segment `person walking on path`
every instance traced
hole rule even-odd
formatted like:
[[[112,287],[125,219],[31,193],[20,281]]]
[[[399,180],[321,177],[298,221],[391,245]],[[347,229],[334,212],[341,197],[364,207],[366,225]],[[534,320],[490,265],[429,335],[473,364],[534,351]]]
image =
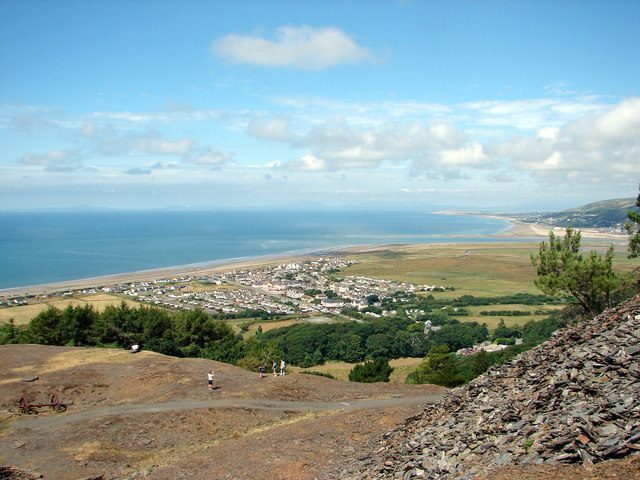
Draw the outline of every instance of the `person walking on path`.
[[[259,374],[259,378],[261,378],[261,379],[265,377],[265,370],[266,370],[264,365],[262,365],[258,368]]]
[[[214,373],[212,369],[207,375],[208,381],[208,389],[209,391],[213,391],[213,387]]]
[[[274,360],[272,364],[272,369],[274,378],[275,377],[277,377],[277,362]]]
[[[283,376],[286,374],[286,365],[284,359],[281,359],[280,364],[280,375]]]

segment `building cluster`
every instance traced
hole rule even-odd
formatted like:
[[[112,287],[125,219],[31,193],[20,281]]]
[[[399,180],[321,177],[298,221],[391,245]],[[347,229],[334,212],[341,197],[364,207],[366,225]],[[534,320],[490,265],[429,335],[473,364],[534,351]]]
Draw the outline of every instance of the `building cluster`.
[[[509,345],[499,344],[488,341],[483,342],[468,348],[464,348],[460,349],[455,352],[456,354],[466,356],[470,356],[480,352],[482,350],[486,352],[493,352],[500,351],[504,349],[508,348]],[[515,340],[515,345],[520,345],[524,342],[520,337]]]
[[[383,299],[392,297],[394,302],[408,302],[403,293],[408,294],[445,288],[432,285],[423,285],[357,276],[339,276],[340,270],[359,262],[336,256],[325,256],[294,262],[252,269],[231,270],[214,274],[197,276],[187,275],[149,281],[138,281],[98,287],[94,289],[52,293],[46,297],[64,297],[76,294],[107,293],[125,296],[134,301],[180,310],[200,308],[214,314],[241,314],[246,310],[262,311],[271,314],[317,314],[338,313],[344,309],[364,310],[371,306],[380,307]],[[396,309],[386,309],[379,313],[365,312],[374,317],[396,315]],[[16,304],[16,299],[6,299],[7,306]]]

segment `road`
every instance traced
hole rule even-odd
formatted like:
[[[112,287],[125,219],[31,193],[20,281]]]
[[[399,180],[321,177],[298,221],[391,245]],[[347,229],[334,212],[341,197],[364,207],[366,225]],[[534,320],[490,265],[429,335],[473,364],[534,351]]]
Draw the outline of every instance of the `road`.
[[[222,409],[235,408],[263,410],[320,412],[327,411],[340,411],[368,409],[405,405],[423,405],[439,401],[443,397],[442,393],[417,396],[348,400],[340,402],[292,401],[244,398],[217,398],[202,400],[184,399],[158,403],[122,404],[95,408],[74,413],[69,411],[63,413],[44,416],[14,417],[10,427],[17,430],[31,428],[50,427],[118,415],[126,415],[184,411],[193,409],[218,408]]]

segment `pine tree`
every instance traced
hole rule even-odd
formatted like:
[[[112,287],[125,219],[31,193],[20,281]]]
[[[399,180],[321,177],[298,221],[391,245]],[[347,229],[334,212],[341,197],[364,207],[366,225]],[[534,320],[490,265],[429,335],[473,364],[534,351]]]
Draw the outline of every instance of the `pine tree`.
[[[628,253],[629,258],[637,258],[640,254],[640,213],[635,211],[628,211],[628,221],[624,224],[629,236]],[[640,193],[636,200],[636,207],[640,208]]]

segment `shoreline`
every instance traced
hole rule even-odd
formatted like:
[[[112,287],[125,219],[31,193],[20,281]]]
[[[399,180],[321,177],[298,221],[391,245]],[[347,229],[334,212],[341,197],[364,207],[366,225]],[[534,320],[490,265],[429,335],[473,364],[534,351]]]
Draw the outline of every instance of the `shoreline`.
[[[493,244],[518,240],[523,241],[530,240],[534,242],[541,238],[546,238],[551,230],[557,234],[563,234],[565,230],[559,227],[554,228],[546,225],[524,223],[512,217],[476,212],[454,211],[440,211],[433,214],[474,216],[501,220],[509,223],[504,229],[493,234],[475,237],[471,235],[451,236],[448,242],[405,244],[376,244],[348,245],[305,251],[293,251],[275,254],[241,257],[127,272],[23,286],[0,288],[0,298],[7,298],[23,296],[44,295],[69,291],[107,286],[119,283],[143,282],[183,276],[196,276],[243,268],[256,268],[281,263],[291,262],[313,257],[336,254],[355,254],[364,253],[401,246],[424,246],[456,244],[458,239],[472,240],[476,243],[485,243],[489,238]],[[584,238],[614,242],[627,241],[626,235],[609,234],[591,229],[580,229]]]
[[[548,237],[549,233],[552,232],[557,235],[564,235],[566,228],[562,227],[555,227],[547,224],[533,223],[525,223],[512,216],[491,213],[460,211],[440,211],[433,214],[452,215],[464,215],[496,219],[509,222],[510,225],[504,230],[495,235],[495,237],[514,238],[543,237]],[[595,228],[574,228],[581,233],[582,238],[589,239],[607,240],[613,243],[618,242],[625,242],[629,239],[625,233],[613,233]]]

